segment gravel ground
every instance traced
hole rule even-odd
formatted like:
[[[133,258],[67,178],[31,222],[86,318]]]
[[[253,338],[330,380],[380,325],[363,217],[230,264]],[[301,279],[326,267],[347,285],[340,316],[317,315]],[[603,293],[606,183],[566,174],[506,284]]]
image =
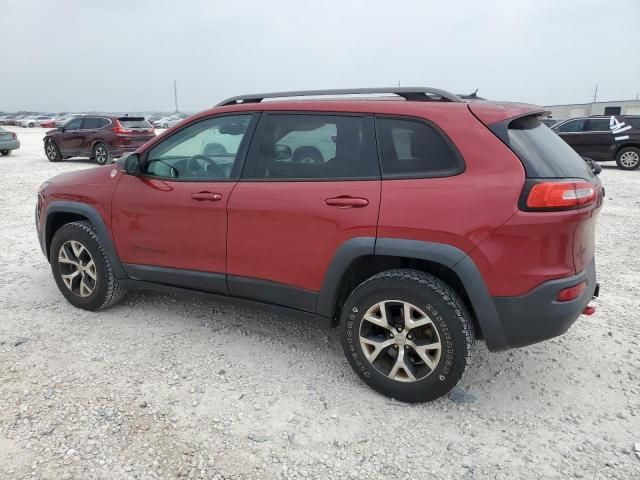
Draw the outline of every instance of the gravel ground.
[[[633,253],[640,239],[640,171],[624,172],[609,167],[602,172],[608,196],[598,223],[598,260],[602,291],[595,316],[581,318],[565,336],[526,348],[492,355],[480,342],[472,353],[472,365],[450,396],[428,404],[409,406],[380,396],[361,384],[344,359],[336,333],[294,319],[159,294],[135,293],[107,312],[91,313],[73,308],[59,293],[36,240],[33,213],[37,185],[57,173],[94,166],[83,159],[56,164],[47,162],[42,147],[43,129],[7,128],[17,130],[23,148],[0,160],[0,479],[137,479],[202,478],[251,479],[296,478],[536,479],[541,478],[640,479],[640,398],[640,331],[637,314],[640,294],[640,257]]]

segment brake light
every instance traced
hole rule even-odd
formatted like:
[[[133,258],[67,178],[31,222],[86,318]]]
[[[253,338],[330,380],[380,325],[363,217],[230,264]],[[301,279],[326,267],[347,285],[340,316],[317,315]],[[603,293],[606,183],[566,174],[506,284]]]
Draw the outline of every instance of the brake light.
[[[584,281],[579,284],[572,287],[567,288],[560,290],[556,296],[556,300],[562,302],[574,300],[578,298],[586,288],[587,284]]]
[[[114,126],[111,130],[117,134],[115,135],[127,134],[132,133],[132,130],[128,129],[124,129],[118,120],[115,120]]]
[[[584,181],[562,181],[560,182],[543,182],[534,184],[530,190],[526,202],[526,206],[531,209],[567,209],[589,205],[595,201],[596,197],[596,191],[594,187],[591,183]]]

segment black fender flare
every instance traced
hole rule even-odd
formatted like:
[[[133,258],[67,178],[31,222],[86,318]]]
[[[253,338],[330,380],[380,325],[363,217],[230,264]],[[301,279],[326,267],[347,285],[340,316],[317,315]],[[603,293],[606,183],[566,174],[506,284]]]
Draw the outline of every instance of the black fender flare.
[[[432,242],[392,238],[357,237],[344,242],[336,251],[328,267],[318,298],[316,313],[333,319],[335,303],[342,278],[353,261],[362,256],[380,255],[420,259],[440,264],[450,269],[457,275],[466,291],[473,308],[487,346],[492,351],[503,350],[509,348],[495,304],[478,269],[472,259],[461,250],[450,245]]]
[[[100,239],[106,255],[109,260],[115,276],[119,279],[123,279],[128,278],[117,255],[110,235],[101,216],[95,208],[89,205],[83,203],[71,201],[54,201],[49,203],[46,209],[44,224],[42,230],[44,251],[47,256],[50,248],[50,239],[49,230],[51,227],[52,214],[59,213],[70,213],[80,215],[88,219],[93,226],[96,233]]]

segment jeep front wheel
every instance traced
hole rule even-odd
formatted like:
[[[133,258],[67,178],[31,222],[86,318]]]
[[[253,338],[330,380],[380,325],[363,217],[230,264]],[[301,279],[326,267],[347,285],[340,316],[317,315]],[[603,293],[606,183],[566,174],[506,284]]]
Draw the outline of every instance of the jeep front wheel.
[[[89,222],[72,222],[61,227],[55,234],[52,240],[50,252],[50,262],[54,278],[60,291],[71,304],[82,309],[93,311],[104,309],[118,302],[125,295],[125,290],[119,285],[101,242],[98,236]]]
[[[341,339],[344,351],[351,366],[365,383],[378,392],[401,401],[412,403],[430,401],[445,395],[457,384],[469,362],[471,349],[474,339],[472,323],[464,305],[458,296],[448,285],[432,275],[416,270],[398,269],[383,272],[371,277],[356,288],[345,302],[341,317]]]

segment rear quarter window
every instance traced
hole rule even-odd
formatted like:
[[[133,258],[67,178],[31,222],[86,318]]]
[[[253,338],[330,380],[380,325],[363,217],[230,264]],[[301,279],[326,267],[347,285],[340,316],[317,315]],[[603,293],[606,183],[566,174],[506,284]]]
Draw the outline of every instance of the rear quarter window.
[[[423,121],[415,119],[408,119],[376,117],[376,131],[383,178],[419,178],[442,177],[455,175],[464,171],[464,162],[449,140],[435,127]]]
[[[535,115],[512,120],[508,126],[508,145],[522,161],[528,178],[578,178],[591,179],[595,176],[588,165],[580,155],[555,133],[542,124]]]

